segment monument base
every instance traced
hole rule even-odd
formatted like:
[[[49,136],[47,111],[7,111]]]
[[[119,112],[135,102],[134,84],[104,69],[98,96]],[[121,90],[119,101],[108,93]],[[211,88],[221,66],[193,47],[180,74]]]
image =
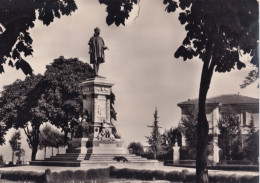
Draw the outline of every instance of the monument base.
[[[90,165],[107,166],[118,164],[137,164],[142,165],[144,164],[155,165],[159,164],[157,160],[148,160],[145,158],[131,154],[123,147],[123,142],[115,137],[117,137],[116,129],[111,121],[111,96],[113,83],[108,82],[105,77],[96,77],[94,78],[90,78],[80,84],[84,96],[83,103],[83,109],[87,111],[86,114],[87,117],[81,122],[82,135],[78,135],[85,138],[73,138],[68,147],[65,154],[60,154],[47,158],[43,161],[33,161],[29,163],[32,165],[65,166],[86,166]]]
[[[31,160],[30,165],[45,166],[61,166],[76,167],[103,166],[126,165],[147,165],[158,166],[159,164],[158,160],[148,160],[145,158],[128,153],[128,150],[123,147],[123,143],[120,139],[116,139],[112,141],[104,140],[100,140],[88,138],[73,138],[73,140],[69,142],[69,146],[66,150],[66,154],[57,154],[56,156],[52,156],[41,161],[40,160],[32,161]]]

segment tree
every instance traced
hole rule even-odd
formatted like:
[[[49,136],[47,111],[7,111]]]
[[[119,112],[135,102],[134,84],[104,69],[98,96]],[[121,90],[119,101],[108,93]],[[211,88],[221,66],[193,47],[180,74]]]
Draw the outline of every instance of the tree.
[[[63,135],[59,132],[56,130],[55,130],[50,126],[46,124],[41,131],[39,137],[39,149],[44,149],[44,158],[46,158],[46,148],[48,147],[52,148],[52,156],[53,154],[53,148],[55,148],[59,149],[59,147],[65,146],[64,139],[64,135]]]
[[[39,149],[44,149],[44,158],[46,158],[46,148],[51,146],[52,142],[53,141],[55,140],[52,135],[51,132],[51,127],[46,125],[45,125],[41,131],[40,130],[39,139]]]
[[[178,145],[181,146],[181,131],[177,128],[171,128],[168,130],[164,130],[166,131],[162,134],[163,142],[164,150],[167,152],[172,150],[173,146],[175,146],[176,141]]]
[[[64,134],[61,133],[56,130],[54,133],[55,139],[55,143],[53,147],[57,148],[57,152],[59,155],[59,149],[60,147],[64,147],[66,144],[66,142],[64,140]],[[52,154],[53,156],[53,152],[52,150]]]
[[[158,126],[158,120],[159,116],[158,118],[157,108],[155,109],[153,125],[149,126],[148,124],[148,127],[152,128],[151,134],[150,137],[146,137],[148,140],[149,145],[150,143],[150,148],[151,150],[154,154],[154,158],[155,160],[162,149],[162,139],[161,135],[159,131],[159,128],[162,128]]]
[[[236,67],[241,70],[245,65],[241,60],[241,54],[250,54],[251,58],[250,63],[258,65],[258,58],[257,49],[259,37],[258,21],[259,17],[258,0],[252,0],[247,1],[235,0],[228,1],[222,0],[181,0],[177,2],[174,0],[163,0],[167,12],[175,12],[178,8],[180,23],[185,24],[185,28],[187,34],[183,41],[182,45],[178,48],[174,55],[176,58],[183,57],[184,61],[198,56],[203,62],[199,93],[199,101],[198,124],[197,128],[198,138],[196,156],[196,182],[208,182],[207,155],[207,147],[209,126],[206,118],[205,107],[206,98],[214,71],[219,72],[229,72]],[[137,4],[137,0],[117,0],[114,4],[114,1],[100,0],[100,3],[107,6],[106,10],[108,14],[106,18],[107,24],[110,25],[114,23],[118,26],[124,23],[133,7],[134,4]]]
[[[82,116],[87,114],[83,107],[83,95],[80,83],[89,78],[94,77],[94,73],[92,69],[89,64],[81,62],[76,58],[66,59],[62,56],[54,60],[52,64],[47,66],[47,69],[44,75],[44,83],[48,86],[43,97],[48,105],[42,106],[47,112],[49,121],[58,128],[61,128],[65,135],[64,136],[66,143],[68,139],[68,133],[72,131],[75,126],[76,128],[77,122]],[[114,107],[115,96],[112,92],[111,97],[111,117],[116,120],[116,113]]]
[[[53,22],[55,17],[59,18],[64,15],[69,15],[77,9],[77,7],[74,0],[51,0],[53,1],[45,0],[38,1],[32,0],[2,0],[0,3],[0,73],[4,72],[3,64],[8,61],[8,65],[20,69],[26,74],[32,74],[32,69],[28,63],[23,59],[22,53],[25,57],[29,55],[32,55],[33,51],[32,44],[33,40],[29,33],[29,29],[35,27],[34,23],[36,19],[42,21],[44,25],[48,25]]]
[[[248,136],[245,141],[246,143],[244,150],[247,158],[251,160],[253,163],[257,163],[258,165],[259,149],[259,130],[256,130],[255,126],[254,125],[254,120],[252,116],[250,122],[249,126],[248,135]]]
[[[235,113],[230,110],[228,110],[224,113],[222,113],[221,118],[218,122],[218,127],[220,132],[218,145],[223,151],[224,158],[229,160],[232,159],[238,159],[235,157],[241,157],[242,152],[241,135],[240,122],[239,117],[236,116]]]
[[[46,88],[45,92],[44,99],[48,105],[42,106],[48,114],[48,120],[54,125],[58,128],[61,128],[65,134],[66,142],[68,134],[75,124],[76,125],[75,121],[84,115],[85,111],[83,109],[83,95],[79,84],[86,79],[94,76],[92,68],[86,63],[84,63],[75,58],[67,59],[60,57],[54,60],[51,64],[46,67],[47,69],[44,75],[44,81],[48,87]]]
[[[139,156],[144,154],[144,152],[143,145],[139,142],[131,142],[128,146],[128,150],[130,150],[131,149],[133,154],[139,155]]]
[[[4,136],[6,135],[6,131],[4,123],[2,122],[0,122],[0,145],[3,146],[1,145],[5,144],[5,140]],[[0,116],[0,121],[1,121],[1,117]],[[1,106],[1,101],[0,104]]]
[[[178,130],[180,130],[183,135],[184,135],[186,143],[187,143],[185,148],[184,146],[181,150],[183,151],[183,157],[190,159],[196,159],[196,151],[198,139],[197,133],[197,127],[198,117],[197,119],[198,110],[196,106],[192,106],[192,107],[188,109],[187,114],[181,118],[181,122],[179,123]],[[213,137],[213,136],[211,133],[208,138],[207,145],[207,155],[211,154],[212,153],[212,149],[208,147],[212,143]]]
[[[20,148],[15,152],[15,156],[19,157],[18,158],[16,165],[17,164],[18,165],[22,164],[21,158],[23,155],[23,158],[25,154],[25,150],[21,148]]]
[[[196,152],[197,136],[197,123],[196,110],[191,110],[193,111],[188,111],[188,114],[184,117],[181,118],[181,121],[179,127],[180,130],[185,137],[187,145],[194,153]]]
[[[24,81],[20,80],[17,80],[12,84],[4,87],[0,101],[1,105],[0,113],[2,117],[2,121],[6,124],[6,129],[9,129],[13,127],[17,129],[22,128],[26,134],[28,143],[32,151],[31,159],[35,161],[36,154],[38,149],[39,139],[40,127],[42,123],[47,121],[47,115],[41,106],[47,105],[42,97],[42,92],[44,87],[46,87],[42,81],[42,75],[38,74],[39,75],[34,75],[26,77]]]
[[[20,145],[21,141],[20,143],[21,138],[21,134],[20,131],[16,131],[11,137],[11,139],[9,141],[10,147],[11,145],[12,153],[12,162],[14,162],[14,160],[15,152],[20,150],[20,147],[21,143]]]
[[[248,73],[248,76],[246,76],[243,82],[244,83],[239,86],[242,88],[242,89],[247,87],[248,86],[252,84],[259,79],[259,67],[256,67]],[[259,88],[259,85],[258,86]]]

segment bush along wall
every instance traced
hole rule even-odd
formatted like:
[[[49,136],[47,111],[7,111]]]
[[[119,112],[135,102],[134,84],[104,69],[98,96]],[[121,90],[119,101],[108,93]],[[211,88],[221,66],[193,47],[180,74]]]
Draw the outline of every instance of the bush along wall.
[[[46,181],[46,176],[45,178],[46,172],[45,170],[45,173],[41,173],[25,171],[10,171],[6,172],[0,172],[0,183],[3,178],[4,180],[17,181],[30,182],[45,183]]]
[[[173,182],[191,183],[195,182],[195,173],[191,173],[187,170],[183,170],[182,172],[175,171],[167,172],[156,170],[144,170],[128,169],[126,168],[122,169],[118,169],[114,167],[111,167],[103,169],[94,169],[84,170],[56,172],[51,172],[48,168],[45,173],[25,172],[20,171],[6,172],[0,172],[2,180],[3,179],[14,181],[32,182],[43,183],[69,182],[74,181],[75,183],[84,181],[84,183],[93,182],[94,179],[98,183],[105,183],[109,181],[109,179],[118,179],[141,180],[147,180],[145,181],[154,180],[167,180]],[[259,183],[259,176],[223,175],[218,174],[214,175],[210,174],[209,177],[209,182],[214,183]]]

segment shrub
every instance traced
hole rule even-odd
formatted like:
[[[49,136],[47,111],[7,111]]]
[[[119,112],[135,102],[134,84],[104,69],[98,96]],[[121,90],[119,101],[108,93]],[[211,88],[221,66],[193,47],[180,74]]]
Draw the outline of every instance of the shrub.
[[[104,168],[106,169],[91,169],[87,170],[86,174],[86,178],[87,180],[90,179],[98,179],[105,178],[109,177],[109,168]]]
[[[135,176],[140,180],[153,180],[154,176],[153,178],[153,174],[152,171],[148,170],[141,170],[140,172],[136,172]]]
[[[212,174],[214,175],[209,175],[209,182],[214,183],[231,183],[229,182],[236,183],[258,183],[259,181],[259,177],[257,176],[243,176],[239,177],[236,175],[235,174],[233,175],[217,174],[219,175],[215,174]]]
[[[45,174],[43,173],[32,172],[16,171],[11,171],[9,172],[2,172],[1,175],[1,179],[11,180],[12,181],[24,181],[24,182],[28,181],[32,181],[42,183],[40,182],[45,182]]]
[[[74,175],[73,177],[74,174],[73,171],[69,170],[65,171],[63,171],[58,174],[60,174],[59,179],[60,177],[60,182],[65,182],[66,181],[73,180]]]
[[[168,160],[172,160],[173,158],[173,150],[172,149],[167,152],[159,155],[158,156],[158,160],[164,161]]]
[[[149,159],[154,159],[154,153],[150,151],[146,151],[148,152],[144,152],[144,154],[140,155],[143,157]]]
[[[196,158],[196,149],[191,147],[181,147],[180,150],[180,159],[183,160],[195,160]]]
[[[76,170],[74,173],[74,178],[77,180],[85,180],[86,178],[86,172],[82,170]]]
[[[89,182],[96,179],[96,182],[105,182],[104,179],[112,178],[119,179],[126,179],[147,180],[147,181],[156,179],[157,180],[167,180],[173,182],[177,182],[190,183],[195,181],[195,173],[191,173],[186,170],[179,172],[175,171],[169,172],[145,170],[127,169],[128,168],[121,169],[117,169],[114,167],[110,167],[105,169],[91,169],[86,171],[80,170],[74,171],[52,172],[48,168],[45,172],[45,174],[33,172],[24,172],[20,171],[6,172],[1,172],[1,178],[13,181],[34,182],[40,183],[47,182],[67,182],[74,181],[78,182],[80,181]],[[230,183],[228,182],[237,183],[259,183],[259,176],[245,176],[229,175],[209,174],[209,182],[214,183]]]
[[[157,180],[165,180],[166,174],[166,172],[157,170],[158,171],[154,171],[153,174],[153,178],[155,178]]]
[[[181,175],[181,173],[177,171],[173,171],[166,173],[165,178],[166,180],[170,181],[174,180],[177,181],[181,181],[182,180]]]

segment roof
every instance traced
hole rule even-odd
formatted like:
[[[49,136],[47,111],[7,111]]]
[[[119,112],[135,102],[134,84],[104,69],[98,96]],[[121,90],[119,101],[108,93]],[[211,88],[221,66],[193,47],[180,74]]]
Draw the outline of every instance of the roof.
[[[176,105],[193,105],[198,104],[198,99],[188,99],[187,101],[181,102]],[[206,104],[217,104],[218,106],[219,102],[216,101],[211,99],[206,99]]]
[[[222,95],[214,97],[209,98],[206,100],[206,104],[217,104],[215,105],[222,104],[255,104],[259,104],[259,100],[258,98],[254,98],[237,94],[225,94],[227,95]],[[178,106],[183,105],[193,105],[198,104],[198,99],[189,99],[189,100],[182,102],[181,102],[177,104]]]

